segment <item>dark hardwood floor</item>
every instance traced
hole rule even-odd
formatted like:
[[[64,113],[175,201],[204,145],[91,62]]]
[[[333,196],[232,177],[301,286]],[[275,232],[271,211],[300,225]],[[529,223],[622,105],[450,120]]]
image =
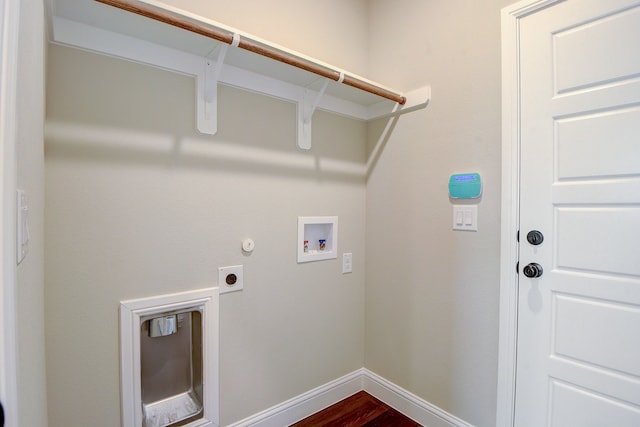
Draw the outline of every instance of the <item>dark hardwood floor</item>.
[[[290,427],[391,427],[421,427],[419,424],[365,392],[361,391],[348,398],[329,407],[294,424]]]

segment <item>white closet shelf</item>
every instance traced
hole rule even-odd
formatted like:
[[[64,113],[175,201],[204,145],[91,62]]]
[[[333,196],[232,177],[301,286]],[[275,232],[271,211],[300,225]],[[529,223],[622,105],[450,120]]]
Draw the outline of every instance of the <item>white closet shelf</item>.
[[[363,120],[398,115],[426,107],[430,98],[430,87],[426,86],[404,94],[373,81],[219,23],[153,0],[50,0],[50,38],[52,42],[134,61],[195,77],[197,84],[197,127],[203,134],[217,133],[217,83],[240,88],[295,102],[298,106],[298,145],[302,148],[311,148],[311,118],[316,108]]]

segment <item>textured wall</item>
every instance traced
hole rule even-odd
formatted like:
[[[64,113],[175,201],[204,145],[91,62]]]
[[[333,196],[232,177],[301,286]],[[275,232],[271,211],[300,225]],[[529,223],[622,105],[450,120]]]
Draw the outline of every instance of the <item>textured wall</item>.
[[[496,384],[498,341],[500,198],[500,8],[509,4],[508,0],[478,2],[469,0],[443,1],[404,0],[391,2],[372,0],[370,4],[370,77],[406,91],[428,83],[432,86],[433,98],[426,110],[400,117],[370,175],[367,187],[366,367],[449,412],[475,425],[488,427],[495,424]],[[484,193],[479,204],[479,232],[451,231],[452,209],[447,190],[449,174],[479,171],[484,179]],[[380,136],[380,122],[369,127],[370,147]]]
[[[46,273],[47,365],[51,427],[115,426],[119,423],[119,372],[118,305],[123,300],[216,285],[218,266],[244,264],[244,291],[220,296],[221,422],[227,424],[260,411],[364,366],[364,249],[365,185],[364,168],[366,128],[364,123],[320,112],[313,119],[313,149],[308,152],[295,148],[295,105],[223,86],[220,91],[219,134],[214,137],[198,134],[194,125],[194,79],[111,58],[55,46],[50,49],[47,103],[46,158]],[[354,273],[342,276],[338,260],[296,264],[297,215],[339,215],[339,250],[354,253]],[[242,254],[240,244],[245,237],[253,237],[257,248],[249,257]]]

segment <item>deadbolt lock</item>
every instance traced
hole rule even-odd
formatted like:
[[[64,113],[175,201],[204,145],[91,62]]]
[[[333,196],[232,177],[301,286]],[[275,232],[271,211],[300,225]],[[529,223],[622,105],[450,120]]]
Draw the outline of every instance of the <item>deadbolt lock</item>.
[[[533,230],[527,233],[527,241],[532,245],[539,245],[543,242],[544,238],[543,234],[539,231],[537,230]]]

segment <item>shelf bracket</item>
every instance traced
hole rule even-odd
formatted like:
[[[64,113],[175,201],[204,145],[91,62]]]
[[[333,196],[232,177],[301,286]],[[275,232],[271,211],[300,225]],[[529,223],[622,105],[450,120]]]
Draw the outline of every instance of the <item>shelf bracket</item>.
[[[218,84],[225,59],[229,46],[237,47],[240,41],[240,37],[237,33],[233,35],[233,42],[229,45],[221,45],[219,49],[217,57],[214,61],[209,54],[204,60],[204,70],[202,74],[197,77],[198,104],[197,107],[197,127],[200,132],[204,134],[215,135],[217,131],[218,93]]]
[[[307,150],[311,149],[311,129],[312,117],[329,83],[329,79],[325,79],[319,91],[315,92],[308,88],[304,90],[301,100],[297,104],[297,114],[298,118],[297,123],[297,144],[299,148]]]

